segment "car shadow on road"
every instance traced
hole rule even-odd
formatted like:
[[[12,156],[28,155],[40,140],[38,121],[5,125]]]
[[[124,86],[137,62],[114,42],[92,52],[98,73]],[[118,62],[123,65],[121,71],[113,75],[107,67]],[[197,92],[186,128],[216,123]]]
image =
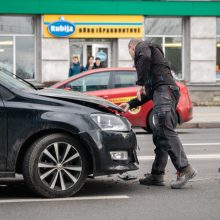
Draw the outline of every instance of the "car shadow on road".
[[[75,196],[79,197],[82,196],[100,196],[121,195],[125,195],[129,194],[132,190],[136,191],[138,189],[135,189],[138,181],[137,179],[127,180],[120,179],[118,175],[113,175],[115,176],[105,177],[98,177],[94,179],[92,179],[88,178],[84,186]],[[3,199],[23,199],[40,198],[40,197],[32,192],[25,184],[22,178],[18,180],[12,180],[0,181],[0,200]]]
[[[0,199],[6,199],[23,198],[31,198],[36,197],[27,187],[24,182],[25,181],[18,179],[20,180],[12,180],[0,181]]]

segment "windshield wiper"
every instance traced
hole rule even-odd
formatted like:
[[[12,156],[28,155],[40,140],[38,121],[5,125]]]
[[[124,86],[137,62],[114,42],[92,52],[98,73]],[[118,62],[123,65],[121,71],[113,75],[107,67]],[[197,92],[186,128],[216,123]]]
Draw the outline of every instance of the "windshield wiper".
[[[29,85],[36,90],[38,90],[34,85],[26,80],[19,76],[17,76],[17,75],[2,67],[0,67],[0,71],[1,70],[12,75],[12,76],[17,78],[21,80]]]

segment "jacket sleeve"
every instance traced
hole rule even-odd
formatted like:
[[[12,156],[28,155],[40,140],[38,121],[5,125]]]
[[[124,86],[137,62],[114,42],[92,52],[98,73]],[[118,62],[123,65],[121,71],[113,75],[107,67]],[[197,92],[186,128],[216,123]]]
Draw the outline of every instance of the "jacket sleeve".
[[[129,101],[128,103],[130,107],[130,109],[132,109],[142,105],[152,99],[151,98],[149,95],[147,95],[141,94],[141,101],[138,100],[138,98],[135,98]]]
[[[137,48],[137,53],[135,53],[135,68],[136,66],[138,80],[137,81],[137,85],[142,85],[140,86],[146,85],[147,82],[150,78],[151,60],[151,51],[150,47],[139,47],[141,48]]]

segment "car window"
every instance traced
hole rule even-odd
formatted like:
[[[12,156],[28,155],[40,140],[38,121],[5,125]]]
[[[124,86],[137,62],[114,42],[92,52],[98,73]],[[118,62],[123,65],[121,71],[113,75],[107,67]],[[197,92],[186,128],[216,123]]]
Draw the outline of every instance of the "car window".
[[[69,85],[65,87],[71,87],[72,90],[77,91],[84,92],[91,91],[108,89],[109,82],[110,76],[110,72],[99,72],[101,73],[97,73],[85,76],[75,80],[67,84]]]
[[[32,86],[31,86],[20,79],[16,78],[15,77],[12,73],[8,73],[4,71],[0,70],[0,84],[7,86],[9,88],[21,89],[22,90],[26,89],[31,90],[29,89],[33,90]]]
[[[114,88],[120,88],[136,86],[137,76],[137,75],[135,71],[118,71],[114,73]]]

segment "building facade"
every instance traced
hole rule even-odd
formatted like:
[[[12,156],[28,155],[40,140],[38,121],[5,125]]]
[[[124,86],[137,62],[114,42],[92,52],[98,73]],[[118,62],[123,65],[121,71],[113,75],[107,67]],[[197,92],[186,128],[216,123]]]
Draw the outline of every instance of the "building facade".
[[[0,7],[0,68],[4,68],[35,83],[48,85],[67,78],[72,56],[78,56],[82,65],[86,65],[88,56],[100,57],[105,67],[113,67],[118,66],[123,67],[134,66],[128,53],[127,44],[131,38],[137,37],[161,44],[166,57],[177,77],[186,82],[190,90],[193,101],[198,104],[220,104],[220,1],[146,1],[125,0],[111,1],[99,0],[91,1],[87,0],[77,1],[58,0],[55,4],[48,0],[39,0],[19,1],[9,0]]]

